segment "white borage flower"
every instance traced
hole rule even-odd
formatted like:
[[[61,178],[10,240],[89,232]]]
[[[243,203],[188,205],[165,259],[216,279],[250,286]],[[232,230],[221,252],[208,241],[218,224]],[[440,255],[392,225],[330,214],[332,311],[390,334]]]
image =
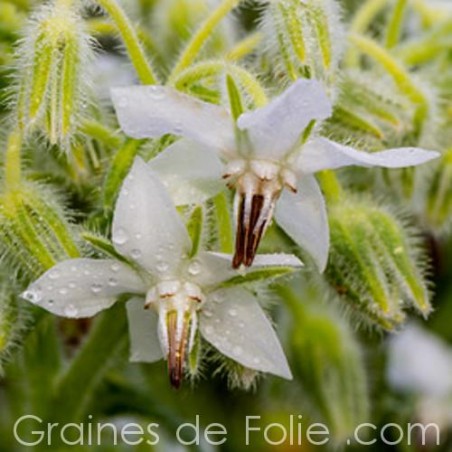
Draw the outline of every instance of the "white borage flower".
[[[198,327],[202,336],[222,353],[246,367],[291,379],[291,374],[281,346],[273,329],[255,297],[248,291],[231,283],[239,276],[230,266],[230,255],[201,251],[191,258],[191,239],[166,190],[155,174],[141,159],[137,158],[120,191],[113,219],[112,238],[116,251],[130,261],[132,266],[122,261],[79,258],[59,263],[34,282],[21,296],[57,315],[74,318],[89,317],[111,306],[122,293],[133,296],[127,303],[131,344],[131,361],[152,362],[163,358],[167,358],[172,384],[177,387],[180,383],[186,354],[191,350]],[[256,268],[269,270],[273,267],[289,271],[303,264],[293,255],[276,254],[256,256]]]
[[[165,182],[177,204],[201,202],[222,188],[221,177],[225,178],[229,187],[236,190],[235,210],[237,221],[236,248],[233,264],[234,268],[251,265],[259,242],[274,212],[278,223],[294,241],[311,255],[321,271],[325,268],[329,250],[329,232],[324,199],[313,174],[318,171],[353,165],[368,167],[376,166],[390,168],[397,168],[418,165],[437,157],[438,153],[415,148],[402,148],[373,153],[362,152],[315,135],[300,146],[302,133],[316,120],[324,120],[332,114],[331,104],[320,82],[313,80],[299,80],[266,106],[240,115],[236,123],[225,108],[201,101],[165,86],[133,86],[112,89],[112,98],[121,127],[126,134],[136,138],[158,137],[168,133],[185,137],[167,148],[150,163]]]

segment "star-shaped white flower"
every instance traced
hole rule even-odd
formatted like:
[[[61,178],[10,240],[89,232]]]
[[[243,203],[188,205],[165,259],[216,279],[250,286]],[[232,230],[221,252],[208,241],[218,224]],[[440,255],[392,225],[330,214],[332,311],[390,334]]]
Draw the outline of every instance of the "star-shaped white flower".
[[[201,251],[191,258],[192,243],[186,228],[175,208],[168,193],[153,170],[141,159],[137,158],[121,189],[114,214],[112,237],[115,250],[127,259],[123,261],[80,258],[61,262],[44,274],[23,293],[23,297],[55,314],[71,318],[90,317],[115,303],[119,295],[128,294],[132,297],[127,303],[131,344],[131,361],[153,362],[162,358],[168,359],[171,380],[174,387],[180,384],[186,355],[191,350],[197,328],[205,339],[225,355],[247,367],[291,379],[291,375],[285,356],[274,330],[255,297],[242,287],[226,285],[222,283],[238,276],[230,267],[230,255]],[[265,267],[301,267],[301,262],[291,254],[257,255],[255,265],[261,269]]]
[[[165,86],[133,86],[113,89],[112,96],[117,115],[123,131],[134,138],[158,137],[168,133],[185,137],[164,150],[150,164],[161,176],[177,204],[185,204],[203,201],[223,188],[222,177],[236,192],[235,210],[237,223],[236,248],[232,266],[251,265],[259,242],[274,212],[276,221],[295,242],[310,254],[321,271],[326,267],[329,245],[329,232],[324,199],[313,174],[318,171],[353,165],[368,167],[374,166],[396,168],[418,165],[437,157],[438,153],[416,148],[402,148],[373,153],[361,152],[321,137],[313,137],[300,146],[300,137],[313,120],[321,121],[329,117],[332,111],[331,104],[320,83],[314,80],[299,80],[265,107],[240,115],[235,125],[226,108],[201,101]]]

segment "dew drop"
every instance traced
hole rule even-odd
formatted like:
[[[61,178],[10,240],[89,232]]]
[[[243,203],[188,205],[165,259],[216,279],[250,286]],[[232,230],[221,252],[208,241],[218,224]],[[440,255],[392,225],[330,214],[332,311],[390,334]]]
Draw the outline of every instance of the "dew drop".
[[[161,261],[159,262],[158,262],[156,267],[158,272],[166,272],[168,270],[169,266],[166,262],[162,261]]]
[[[113,242],[118,245],[124,245],[122,244],[128,243],[127,242],[129,238],[127,232],[122,228],[120,228],[116,231],[115,232],[113,238]]]
[[[256,364],[260,364],[261,360],[259,358],[255,357],[253,360],[253,363]]]
[[[235,309],[230,309],[228,312],[228,314],[232,317],[236,317],[237,315],[237,310]]]
[[[109,278],[108,282],[109,286],[113,287],[117,286],[118,282],[115,278]]]
[[[59,290],[59,294],[64,295],[66,295],[68,293],[68,289],[66,288],[62,288]]]
[[[60,276],[60,275],[59,271],[55,270],[53,270],[53,271],[48,274],[50,275],[48,275],[50,279],[54,280],[59,278]]]
[[[116,273],[117,272],[120,270],[120,265],[117,263],[113,263],[111,266],[111,270]]]
[[[64,315],[68,317],[76,317],[78,314],[78,310],[73,304],[69,304],[64,310]]]
[[[102,289],[102,284],[98,283],[93,283],[91,286],[91,291],[95,294],[99,294]]]
[[[75,282],[69,282],[68,287],[71,289],[75,289],[77,286]]]
[[[163,99],[164,95],[163,91],[157,87],[155,86],[150,86],[148,89],[149,95],[155,100],[159,100]]]
[[[36,304],[40,302],[42,298],[40,292],[33,290],[26,290],[22,295],[23,298],[32,303]]]
[[[137,259],[139,259],[142,255],[142,254],[141,250],[137,249],[133,249],[131,252],[131,254],[132,258]]]
[[[213,316],[213,314],[210,310],[206,309],[204,309],[203,312],[204,316],[208,317],[209,318]]]
[[[193,276],[194,276],[198,275],[201,271],[201,266],[199,262],[198,261],[194,261],[190,263],[188,267],[188,273]]]
[[[206,326],[205,331],[208,335],[209,334],[213,333],[214,329],[213,327],[209,325],[210,326]]]

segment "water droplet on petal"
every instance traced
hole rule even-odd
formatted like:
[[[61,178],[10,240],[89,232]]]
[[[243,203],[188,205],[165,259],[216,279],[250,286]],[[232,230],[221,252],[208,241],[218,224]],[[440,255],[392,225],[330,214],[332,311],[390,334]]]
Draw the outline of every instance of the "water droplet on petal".
[[[142,254],[141,250],[137,249],[133,249],[131,252],[131,254],[132,258],[137,259],[139,259],[142,255]]]
[[[228,312],[228,314],[232,317],[236,317],[237,315],[237,310],[235,309],[230,309]]]
[[[253,360],[253,363],[256,364],[260,364],[260,362],[261,362],[259,358],[255,357]]]
[[[158,272],[166,272],[168,270],[169,266],[166,262],[162,261],[161,261],[157,263],[156,267]]]
[[[129,239],[127,232],[122,228],[120,228],[116,231],[115,232],[113,238],[113,242],[118,245],[122,245],[126,243]]]
[[[49,273],[48,277],[53,280],[57,279],[61,276],[60,275],[59,271],[55,270],[54,270]]]
[[[66,288],[61,288],[59,291],[60,294],[62,295],[66,295],[68,293],[68,289]]]
[[[71,289],[75,289],[77,286],[75,282],[69,282],[68,287]]]
[[[109,278],[108,283],[111,287],[113,287],[117,286],[118,282],[115,278]]]
[[[98,283],[93,283],[91,286],[91,291],[95,294],[99,294],[102,289],[102,284]]]
[[[22,297],[28,301],[29,301],[32,303],[36,304],[40,302],[42,298],[41,293],[35,290],[28,290],[24,292],[23,291]]]
[[[78,314],[78,310],[73,304],[69,304],[64,310],[64,315],[68,317],[76,317]]]
[[[120,269],[120,265],[117,263],[113,263],[111,266],[111,270],[114,272],[118,272]]]
[[[201,271],[201,266],[199,262],[197,261],[193,261],[189,264],[188,269],[188,273],[193,276],[194,276],[198,275]]]
[[[209,325],[210,326],[206,326],[205,331],[208,335],[209,334],[213,333],[214,329],[213,327]]]
[[[213,314],[210,310],[206,309],[205,310],[204,308],[203,313],[206,317],[210,317],[209,318],[213,316]]]
[[[148,91],[150,96],[155,100],[159,100],[163,99],[164,95],[163,91],[156,86],[149,86]]]

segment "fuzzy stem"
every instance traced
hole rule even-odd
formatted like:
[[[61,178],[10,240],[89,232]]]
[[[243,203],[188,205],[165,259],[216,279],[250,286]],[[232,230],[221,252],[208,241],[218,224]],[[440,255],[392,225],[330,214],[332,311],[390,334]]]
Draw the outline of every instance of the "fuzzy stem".
[[[387,30],[386,39],[386,48],[390,49],[396,46],[400,36],[402,25],[403,20],[407,5],[407,0],[398,0],[393,10],[392,16],[389,22]]]
[[[182,71],[191,65],[204,45],[211,36],[215,28],[219,23],[232,9],[238,5],[239,0],[223,0],[220,4],[203,23],[188,43],[186,47],[172,71],[168,79],[170,82]]]
[[[236,61],[240,60],[248,55],[255,50],[256,47],[261,43],[263,36],[261,33],[254,33],[240,41],[229,50],[224,58],[229,61]]]
[[[7,190],[13,190],[19,185],[21,177],[21,152],[22,138],[20,133],[17,129],[12,131],[8,138],[5,156],[4,169],[5,173],[5,185]]]
[[[195,66],[188,68],[178,75],[172,84],[177,89],[182,90],[186,87],[195,83],[204,78],[213,76],[224,72],[228,72],[235,78],[236,78],[251,97],[256,107],[261,107],[267,103],[267,97],[263,88],[257,79],[249,72],[238,65],[227,63],[223,61],[209,61],[196,64]]]
[[[414,120],[414,124],[417,132],[419,132],[426,117],[429,109],[428,100],[425,95],[412,80],[408,71],[391,55],[381,46],[370,39],[356,34],[350,34],[350,41],[357,46],[361,52],[365,53],[378,63],[389,73],[400,90],[416,107],[416,111]]]
[[[107,12],[115,24],[123,40],[130,59],[135,69],[140,80],[144,84],[157,84],[158,81],[150,64],[147,60],[143,49],[135,31],[125,13],[119,4],[114,0],[98,0],[98,4]]]
[[[350,26],[350,32],[353,33],[363,34],[375,18],[387,4],[389,0],[368,0],[362,4],[362,5],[355,14]],[[359,63],[358,58],[358,53],[355,48],[350,48],[346,56],[345,61],[347,66],[354,67],[358,66]]]

